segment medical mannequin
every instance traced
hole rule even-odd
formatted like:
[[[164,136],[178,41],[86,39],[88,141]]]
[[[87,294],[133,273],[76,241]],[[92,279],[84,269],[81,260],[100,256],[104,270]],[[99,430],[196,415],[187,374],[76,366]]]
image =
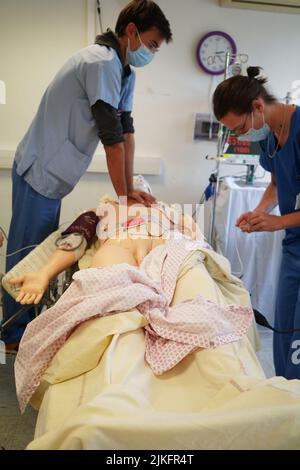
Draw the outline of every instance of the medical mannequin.
[[[122,206],[116,201],[107,200],[96,209],[89,209],[99,215],[100,221],[97,228],[100,248],[94,254],[90,267],[105,267],[125,263],[135,266],[139,266],[145,256],[158,246],[165,243],[168,238],[182,234],[191,239],[203,239],[201,232],[191,218],[182,214],[177,208],[173,209],[169,206],[159,203],[149,208],[137,203],[133,200],[129,200],[127,206]],[[10,280],[11,285],[20,286],[20,291],[16,301],[22,304],[38,304],[42,297],[50,281],[60,273],[74,264],[77,260],[75,252],[57,249],[46,265],[40,270]],[[148,221],[143,224],[142,219]]]
[[[247,233],[278,230],[285,229],[286,235],[283,241],[282,261],[277,292],[275,319],[275,328],[279,330],[291,330],[300,328],[300,170],[300,107],[280,103],[264,87],[266,80],[260,77],[260,67],[248,67],[248,76],[235,76],[224,81],[217,88],[213,96],[214,110],[217,119],[236,134],[240,140],[259,142],[261,150],[260,163],[264,169],[271,173],[271,181],[257,207],[239,217],[236,224],[242,231]],[[297,349],[300,345],[300,333],[295,331],[288,334],[282,334],[274,333],[274,359],[276,374],[281,375],[289,379],[300,378],[300,366],[297,354]],[[281,216],[272,215],[268,213],[279,203]]]
[[[131,115],[135,82],[135,73],[130,66],[141,67],[149,64],[163,42],[170,42],[172,34],[168,20],[156,3],[150,0],[132,0],[121,12],[116,23],[115,32],[108,30],[96,38],[95,44],[79,50],[64,64],[46,90],[41,101],[38,111],[27,132],[17,148],[12,172],[13,186],[13,208],[7,247],[7,252],[12,253],[24,247],[40,244],[48,235],[57,229],[60,215],[61,199],[71,192],[79,180],[87,170],[100,139],[105,151],[109,175],[117,195],[130,197],[148,206],[156,199],[149,194],[133,190],[132,180],[134,163],[134,127]],[[16,321],[3,337],[8,348],[18,343],[28,322],[35,316],[33,308]],[[4,295],[4,321],[9,318],[20,308],[11,297]],[[7,272],[31,251],[26,250],[8,258],[6,268]]]

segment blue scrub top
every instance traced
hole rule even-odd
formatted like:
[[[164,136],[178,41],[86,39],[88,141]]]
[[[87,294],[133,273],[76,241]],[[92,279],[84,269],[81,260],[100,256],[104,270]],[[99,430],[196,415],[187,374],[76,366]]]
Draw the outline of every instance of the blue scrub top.
[[[17,148],[15,159],[17,166],[17,172],[35,191],[48,198],[59,199],[70,193],[80,178],[85,172],[90,163],[99,141],[97,125],[90,108],[100,99],[118,110],[127,111],[132,111],[133,94],[135,82],[135,74],[132,70],[128,77],[124,77],[124,69],[116,50],[99,44],[94,44],[78,51],[69,59],[57,74],[45,92],[35,117],[29,129]]]
[[[261,150],[260,163],[263,168],[273,174],[276,180],[279,207],[282,215],[284,215],[295,212],[296,198],[300,191],[300,108],[296,106],[296,109],[292,115],[291,119],[290,128],[288,139],[283,147],[275,154],[274,158],[268,157],[268,139],[269,137],[269,151],[271,155],[274,153],[277,143],[273,133],[270,133],[268,137],[260,143]],[[293,253],[300,255],[300,227],[285,229],[286,235],[283,241],[283,246],[285,246]]]

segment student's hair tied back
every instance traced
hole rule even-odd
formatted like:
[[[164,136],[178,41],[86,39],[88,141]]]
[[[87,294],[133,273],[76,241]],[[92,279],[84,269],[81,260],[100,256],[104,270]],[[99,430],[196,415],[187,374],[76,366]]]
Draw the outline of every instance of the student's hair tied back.
[[[256,66],[249,66],[247,69],[247,73],[248,77],[250,80],[254,79],[258,81],[261,85],[265,84],[267,81],[267,79],[262,77],[261,74],[262,67]]]

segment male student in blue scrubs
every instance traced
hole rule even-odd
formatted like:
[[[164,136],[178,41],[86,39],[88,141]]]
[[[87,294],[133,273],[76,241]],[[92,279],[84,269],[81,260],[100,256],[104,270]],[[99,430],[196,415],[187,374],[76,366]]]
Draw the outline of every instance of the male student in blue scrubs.
[[[114,33],[110,30],[96,38],[95,44],[80,50],[69,59],[57,74],[45,92],[36,115],[27,132],[17,148],[12,173],[13,184],[12,205],[12,216],[8,238],[7,253],[12,253],[24,247],[40,244],[51,232],[57,229],[60,215],[61,199],[70,193],[89,165],[100,138],[105,150],[110,178],[118,197],[125,196],[147,205],[151,204],[155,199],[147,193],[133,190],[134,128],[131,114],[135,81],[135,74],[130,66],[139,67],[149,64],[163,42],[168,42],[173,38],[169,23],[157,4],[149,0],[133,0],[120,12]],[[35,317],[33,308],[3,333],[7,350],[16,350],[26,325]],[[20,307],[7,293],[4,297],[4,321],[11,317]],[[6,271],[8,271],[32,250],[30,248],[7,258]]]
[[[243,232],[270,231],[285,229],[285,237],[282,244],[282,261],[277,292],[275,319],[275,328],[279,330],[291,330],[288,334],[274,333],[274,361],[276,374],[291,379],[300,379],[300,196],[300,108],[294,105],[283,104],[278,102],[264,87],[266,79],[260,77],[260,67],[249,67],[247,70],[248,76],[236,76],[222,82],[217,88],[214,94],[214,111],[217,118],[229,129],[239,136],[239,140],[252,141],[259,141],[261,149],[260,162],[264,169],[271,173],[271,181],[257,207],[253,211],[242,214],[237,221],[237,225]],[[268,213],[279,203],[281,216],[272,215]]]

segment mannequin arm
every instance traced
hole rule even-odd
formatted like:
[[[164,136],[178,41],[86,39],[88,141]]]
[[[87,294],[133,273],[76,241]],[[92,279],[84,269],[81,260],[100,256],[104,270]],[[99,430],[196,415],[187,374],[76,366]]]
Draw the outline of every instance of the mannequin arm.
[[[55,277],[66,269],[72,266],[77,261],[74,252],[70,251],[65,251],[57,249],[54,253],[45,266],[39,270],[34,272],[30,272],[18,277],[10,279],[10,283],[15,286],[20,287],[20,291],[16,301],[21,303],[22,305],[29,304],[38,304],[49,284]]]

